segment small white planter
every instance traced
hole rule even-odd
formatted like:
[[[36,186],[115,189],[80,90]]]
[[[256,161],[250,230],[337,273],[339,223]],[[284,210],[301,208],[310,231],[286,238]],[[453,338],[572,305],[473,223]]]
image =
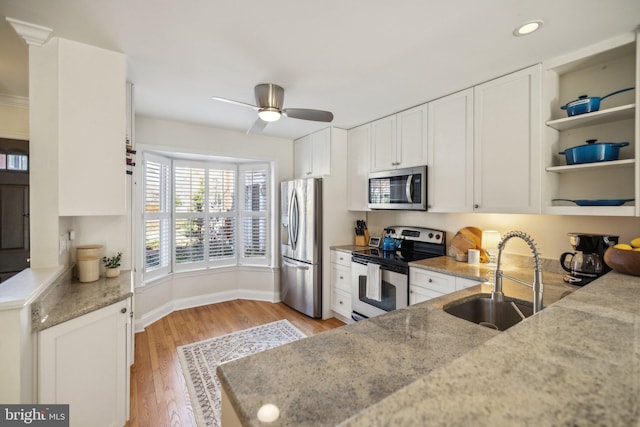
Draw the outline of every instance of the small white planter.
[[[120,273],[120,269],[118,268],[107,268],[105,271],[105,277],[110,278],[118,277]]]

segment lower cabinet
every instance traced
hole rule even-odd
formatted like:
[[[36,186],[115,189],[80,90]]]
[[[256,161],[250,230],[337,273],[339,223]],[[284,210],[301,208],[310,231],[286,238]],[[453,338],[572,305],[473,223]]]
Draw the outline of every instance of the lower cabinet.
[[[41,331],[38,335],[38,403],[43,404],[69,404],[70,426],[123,426],[127,422],[129,403],[129,360],[131,299],[130,298]]]
[[[351,257],[348,253],[339,251],[331,250],[331,309],[335,312],[347,318],[351,317],[351,288],[350,284],[351,276]]]
[[[436,272],[419,268],[410,268],[410,282],[409,305],[413,305],[425,301],[478,284],[481,280],[473,280]]]

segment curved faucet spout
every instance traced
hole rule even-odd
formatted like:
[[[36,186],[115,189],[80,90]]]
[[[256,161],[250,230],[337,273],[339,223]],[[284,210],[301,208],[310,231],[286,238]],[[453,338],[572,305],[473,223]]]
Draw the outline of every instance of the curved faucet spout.
[[[521,231],[511,231],[504,236],[498,245],[498,252],[496,268],[494,288],[492,294],[493,299],[499,301],[503,301],[504,295],[502,288],[502,278],[506,277],[516,282],[533,288],[533,310],[534,314],[543,309],[543,288],[542,271],[540,255],[537,247],[533,239],[527,234]],[[525,241],[532,251],[534,260],[534,274],[533,281],[531,285],[518,279],[509,276],[504,274],[501,269],[501,255],[507,241],[514,237],[517,237]]]

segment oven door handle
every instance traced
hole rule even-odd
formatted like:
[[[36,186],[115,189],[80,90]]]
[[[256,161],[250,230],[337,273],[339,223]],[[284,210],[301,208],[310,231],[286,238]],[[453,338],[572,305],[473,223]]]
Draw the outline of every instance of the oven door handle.
[[[408,203],[413,203],[412,192],[413,175],[409,175],[407,181],[406,180],[405,190],[406,196]]]

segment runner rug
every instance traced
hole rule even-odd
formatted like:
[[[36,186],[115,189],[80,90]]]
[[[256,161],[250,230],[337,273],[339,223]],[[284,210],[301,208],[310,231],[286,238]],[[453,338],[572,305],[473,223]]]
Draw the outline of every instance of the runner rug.
[[[307,337],[287,320],[278,321],[183,346],[177,347],[179,359],[186,381],[196,421],[198,426],[220,426],[221,410],[221,386],[216,374],[216,367],[220,364],[298,340]]]

